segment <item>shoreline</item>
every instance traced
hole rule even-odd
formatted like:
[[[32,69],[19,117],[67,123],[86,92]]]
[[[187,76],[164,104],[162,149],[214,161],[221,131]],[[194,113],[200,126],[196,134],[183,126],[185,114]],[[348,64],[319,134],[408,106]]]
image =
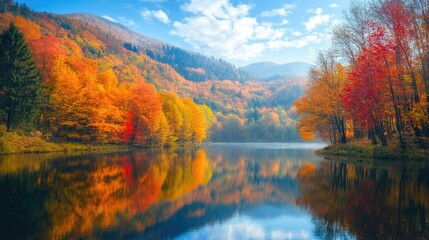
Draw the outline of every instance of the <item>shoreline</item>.
[[[39,136],[29,136],[21,135],[15,132],[0,132],[0,156],[20,154],[68,153],[86,153],[109,152],[114,152],[149,149],[164,149],[180,147],[195,146],[202,145],[193,143],[187,144],[176,143],[164,146],[155,146],[151,145],[133,146],[121,143],[111,143],[107,144],[99,143],[85,143],[63,142],[53,142],[46,140]]]
[[[384,147],[380,145],[373,145],[365,143],[348,143],[346,144],[331,144],[324,148],[315,151],[316,154],[325,157],[346,157],[362,159],[366,160],[371,159],[378,160],[376,159],[383,160],[406,161],[410,160],[417,161],[429,161],[429,149],[423,149],[415,147],[410,147],[404,151],[399,148],[399,146],[391,145]]]
[[[0,135],[0,156],[19,154],[56,153],[65,153],[88,152],[101,152],[122,151],[131,150],[135,148],[131,146],[123,144],[106,144],[88,143],[88,144],[68,142],[52,142],[44,139],[39,136],[27,136],[19,134],[15,132],[2,132]]]

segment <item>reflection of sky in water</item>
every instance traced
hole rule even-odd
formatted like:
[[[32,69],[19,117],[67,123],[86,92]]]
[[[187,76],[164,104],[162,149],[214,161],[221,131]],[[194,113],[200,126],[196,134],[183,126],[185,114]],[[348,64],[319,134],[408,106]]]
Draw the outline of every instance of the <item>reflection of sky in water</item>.
[[[244,149],[242,148],[262,149],[320,149],[325,147],[329,144],[323,143],[210,143],[209,146],[219,146],[233,148],[239,148]]]
[[[223,239],[227,240],[230,239],[315,239],[314,232],[314,226],[310,215],[293,205],[285,206],[262,205],[243,214],[237,214],[225,221],[206,225],[200,228],[183,234],[177,237],[178,240],[193,239],[214,239],[212,240]]]

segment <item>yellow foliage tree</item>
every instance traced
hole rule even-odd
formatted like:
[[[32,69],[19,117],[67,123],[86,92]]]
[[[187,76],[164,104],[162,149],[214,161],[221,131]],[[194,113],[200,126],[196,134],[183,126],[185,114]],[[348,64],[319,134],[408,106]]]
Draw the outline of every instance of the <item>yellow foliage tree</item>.
[[[301,98],[295,102],[297,113],[301,117],[298,121],[297,127],[303,139],[310,140],[314,138],[316,134],[322,138],[334,143],[346,143],[346,121],[344,107],[340,99],[343,84],[346,78],[346,68],[337,62],[333,54],[328,52],[327,54],[320,53],[318,57],[318,65],[316,69],[312,69],[310,73],[310,80],[309,87]]]

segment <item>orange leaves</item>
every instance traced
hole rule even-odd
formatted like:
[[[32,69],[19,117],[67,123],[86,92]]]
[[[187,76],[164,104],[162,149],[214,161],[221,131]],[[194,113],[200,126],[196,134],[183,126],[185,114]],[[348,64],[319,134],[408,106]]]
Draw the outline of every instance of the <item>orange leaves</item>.
[[[213,120],[205,118],[212,116],[211,112],[208,108],[203,110],[190,99],[180,99],[176,94],[159,95],[153,85],[147,83],[140,77],[136,82],[128,84],[119,84],[115,73],[110,69],[99,73],[98,63],[89,59],[74,57],[59,57],[53,65],[48,83],[51,90],[51,104],[53,109],[49,116],[49,121],[57,137],[73,140],[107,142],[115,142],[124,141],[131,144],[143,145],[145,144],[161,146],[167,143],[173,143],[180,139],[184,142],[201,142],[207,137],[207,130]]]
[[[22,30],[38,63],[38,67],[42,70],[49,95],[43,116],[43,122],[45,129],[50,131],[57,140],[109,142],[125,142],[133,144],[162,146],[166,144],[200,142],[207,138],[209,126],[214,122],[210,108],[198,105],[191,99],[183,99],[172,93],[166,94],[158,93],[155,87],[184,94],[188,86],[182,86],[183,78],[168,65],[156,62],[142,53],[125,51],[121,38],[112,36],[103,24],[92,25],[84,22],[79,18],[41,13],[35,13],[30,16],[33,21],[20,16],[5,13],[0,15],[0,28],[5,27],[12,21]],[[201,68],[192,70],[201,73]]]
[[[52,110],[48,115],[50,125],[57,137],[72,140],[106,142],[118,142],[122,141],[132,144],[161,146],[174,143],[179,140],[183,142],[201,142],[206,139],[208,129],[213,121],[213,115],[209,109],[197,105],[190,99],[182,99],[172,93],[159,95],[153,85],[146,83],[142,77],[134,78],[132,83],[119,83],[115,73],[110,69],[100,72],[97,61],[76,57],[58,57],[52,65],[47,83],[50,89]]]
[[[160,146],[167,144],[172,144],[179,140],[184,143],[193,142],[200,143],[206,139],[208,130],[213,121],[211,112],[208,108],[204,109],[194,103],[192,99],[188,98],[182,99],[173,93],[163,94],[157,94],[153,86],[143,82],[132,84],[129,91],[129,103],[128,108],[130,112],[129,118],[126,124],[126,128],[123,139],[132,144],[148,144]]]
[[[0,27],[4,27],[8,26],[10,22],[12,22],[21,30],[24,35],[24,36],[27,41],[32,40],[34,40],[40,38],[40,26],[37,24],[31,21],[20,16],[15,16],[10,13],[2,13],[4,14],[0,14]]]
[[[48,84],[51,90],[51,103],[53,110],[50,114],[50,124],[58,137],[63,138],[77,140],[95,140],[101,142],[115,142],[119,140],[119,135],[122,131],[123,117],[123,113],[120,108],[118,98],[119,93],[116,89],[116,77],[109,72],[98,75],[98,67],[96,62],[91,60],[74,57],[60,57],[55,62],[52,68],[51,74],[51,78]]]
[[[45,77],[49,77],[47,75],[49,71],[53,66],[55,59],[53,56],[59,57],[60,56],[65,56],[66,52],[65,48],[62,47],[63,41],[62,39],[58,38],[51,34],[42,36],[40,39],[34,41],[30,41],[30,47],[38,62],[39,67],[43,70]]]
[[[155,132],[156,128],[156,124],[159,120],[161,116],[162,108],[161,102],[153,86],[143,82],[132,85],[128,93],[129,97],[129,110],[135,115],[134,126],[134,131],[131,144],[145,144],[149,139],[151,135]]]
[[[187,113],[191,114],[188,116],[188,120],[190,120],[191,126],[192,141],[198,143],[203,141],[206,137],[206,133],[208,126],[207,120],[205,118],[204,114],[201,110],[198,105],[197,105],[189,98],[185,98],[184,101],[185,106],[188,107],[190,111]]]
[[[346,74],[345,67],[338,63],[334,56],[330,51],[325,54],[319,54],[317,68],[311,70],[309,86],[303,96],[298,100],[294,104],[300,117],[297,124],[297,128],[301,136],[304,140],[312,140],[317,135],[323,139],[334,143],[341,142],[345,143],[346,131],[346,127],[344,107],[340,100],[343,85],[346,79]]]

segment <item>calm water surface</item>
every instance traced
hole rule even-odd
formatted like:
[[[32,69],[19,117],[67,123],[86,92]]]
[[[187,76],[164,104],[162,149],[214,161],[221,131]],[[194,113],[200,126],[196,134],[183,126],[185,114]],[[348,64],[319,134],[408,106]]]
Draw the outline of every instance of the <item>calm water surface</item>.
[[[293,144],[272,143],[268,144],[211,144],[199,148],[170,150],[149,150],[124,153],[67,156],[46,154],[5,156],[0,158],[0,233],[3,239],[429,239],[429,166],[421,163],[369,164],[352,164],[348,161],[329,160],[316,156],[313,151],[324,146],[319,144]]]

